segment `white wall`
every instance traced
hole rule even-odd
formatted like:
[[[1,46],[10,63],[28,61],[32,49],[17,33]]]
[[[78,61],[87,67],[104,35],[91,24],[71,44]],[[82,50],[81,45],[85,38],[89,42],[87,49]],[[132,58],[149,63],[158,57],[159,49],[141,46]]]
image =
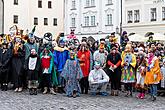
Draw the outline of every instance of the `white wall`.
[[[34,17],[37,17],[38,19],[38,25],[36,26],[36,30],[35,34],[40,37],[44,35],[44,33],[49,32],[50,32],[56,37],[59,33],[64,31],[64,0],[51,0],[52,2],[52,8],[50,9],[48,9],[48,1],[50,0],[42,0],[42,8],[38,8],[38,0],[19,0],[19,1],[18,5],[13,5],[13,1],[15,0],[6,0],[5,5],[5,33],[9,33],[9,28],[14,25],[13,22],[13,15],[18,15],[18,25],[17,23],[18,28],[22,29],[25,31],[28,29],[30,33],[34,25]],[[44,26],[44,18],[48,18],[48,25],[46,26]],[[56,18],[57,18],[57,26],[53,26],[53,19]]]

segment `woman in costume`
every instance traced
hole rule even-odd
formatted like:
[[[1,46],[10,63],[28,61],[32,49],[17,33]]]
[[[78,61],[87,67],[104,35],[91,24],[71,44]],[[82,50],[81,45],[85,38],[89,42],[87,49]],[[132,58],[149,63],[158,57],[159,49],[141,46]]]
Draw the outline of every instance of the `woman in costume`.
[[[154,101],[156,100],[157,92],[157,86],[161,79],[162,78],[159,64],[159,60],[154,54],[154,50],[150,49],[148,54],[147,67],[145,80],[145,84],[149,86],[150,88],[151,100]]]
[[[21,37],[22,36],[16,36],[15,39],[13,52],[12,63],[13,78],[14,82],[15,92],[22,92],[23,88],[23,80],[24,68],[23,68],[24,66],[25,52]]]
[[[122,54],[122,63],[121,61],[122,71],[121,82],[124,83],[125,88],[127,93],[126,92],[126,97],[131,96],[132,96],[132,88],[133,90],[132,86],[134,82],[135,84],[135,73],[136,59],[135,55],[132,53],[132,49],[130,44],[127,44],[125,48],[125,50]]]
[[[77,54],[77,56],[80,62],[80,66],[83,73],[83,77],[84,76],[81,80],[80,82],[81,88],[82,93],[84,93],[84,89],[85,90],[85,94],[88,94],[89,85],[88,78],[90,70],[90,54],[91,54],[87,46],[87,43],[86,42],[82,42],[80,48],[80,49]]]
[[[63,70],[61,74],[61,76],[65,79],[66,83],[65,89],[66,93],[66,94],[68,97],[72,97],[75,98],[76,96],[80,96],[81,90],[79,83],[79,81],[82,77],[83,79],[83,74],[81,69],[79,63],[78,59],[75,56],[75,52],[74,50],[70,50],[70,58],[67,60]]]

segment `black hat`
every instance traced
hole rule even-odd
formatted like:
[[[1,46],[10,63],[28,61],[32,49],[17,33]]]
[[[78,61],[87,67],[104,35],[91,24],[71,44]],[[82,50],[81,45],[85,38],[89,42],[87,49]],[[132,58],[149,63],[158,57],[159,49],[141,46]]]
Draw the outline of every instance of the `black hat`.
[[[101,43],[101,41],[105,41],[104,37],[103,39],[102,37],[100,40]]]
[[[114,36],[115,34],[115,32],[111,33],[111,36]]]

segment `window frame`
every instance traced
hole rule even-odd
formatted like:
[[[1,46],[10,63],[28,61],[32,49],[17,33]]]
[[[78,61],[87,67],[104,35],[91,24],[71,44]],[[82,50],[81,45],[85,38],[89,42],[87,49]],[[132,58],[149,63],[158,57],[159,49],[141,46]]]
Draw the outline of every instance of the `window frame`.
[[[84,22],[85,26],[89,26],[89,21],[90,23],[89,18],[89,16],[86,16],[84,17],[85,21]]]
[[[127,12],[127,23],[132,23],[133,21],[133,12],[134,11],[130,10],[128,11]]]
[[[165,7],[162,7],[162,20],[165,20]]]
[[[18,15],[13,15],[13,22],[14,24],[18,24]]]
[[[52,9],[52,1],[48,1],[48,9]]]
[[[157,19],[157,9],[155,8],[151,8],[150,11],[151,17],[151,21],[156,21]]]
[[[44,25],[47,26],[48,26],[48,18],[44,18]]]
[[[18,0],[14,0],[14,5],[18,5]]]
[[[34,17],[34,25],[38,25],[38,18],[36,17]]]
[[[136,23],[140,22],[140,10],[134,10],[134,22]]]
[[[54,18],[53,21],[53,26],[57,26],[58,25],[57,20],[57,18]]]
[[[42,8],[42,0],[38,0],[38,8]]]

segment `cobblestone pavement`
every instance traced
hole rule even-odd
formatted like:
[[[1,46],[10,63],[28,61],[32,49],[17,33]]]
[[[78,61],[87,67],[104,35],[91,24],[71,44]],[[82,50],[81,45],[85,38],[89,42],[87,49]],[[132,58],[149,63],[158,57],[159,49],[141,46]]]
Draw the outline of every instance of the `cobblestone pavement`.
[[[18,93],[14,93],[12,90],[5,92],[0,91],[0,110],[165,110],[165,97],[158,97],[156,102],[152,102],[148,100],[149,95],[146,99],[142,100],[136,99],[135,96],[131,98],[127,98],[123,96],[125,95],[123,94],[118,97],[114,97],[110,96],[105,97],[99,96],[93,97],[89,95],[82,95],[81,97],[73,98],[69,98],[64,95],[60,94],[58,94],[55,96],[49,94],[43,95],[44,94],[39,94],[36,96],[31,96],[27,93],[29,92]]]

